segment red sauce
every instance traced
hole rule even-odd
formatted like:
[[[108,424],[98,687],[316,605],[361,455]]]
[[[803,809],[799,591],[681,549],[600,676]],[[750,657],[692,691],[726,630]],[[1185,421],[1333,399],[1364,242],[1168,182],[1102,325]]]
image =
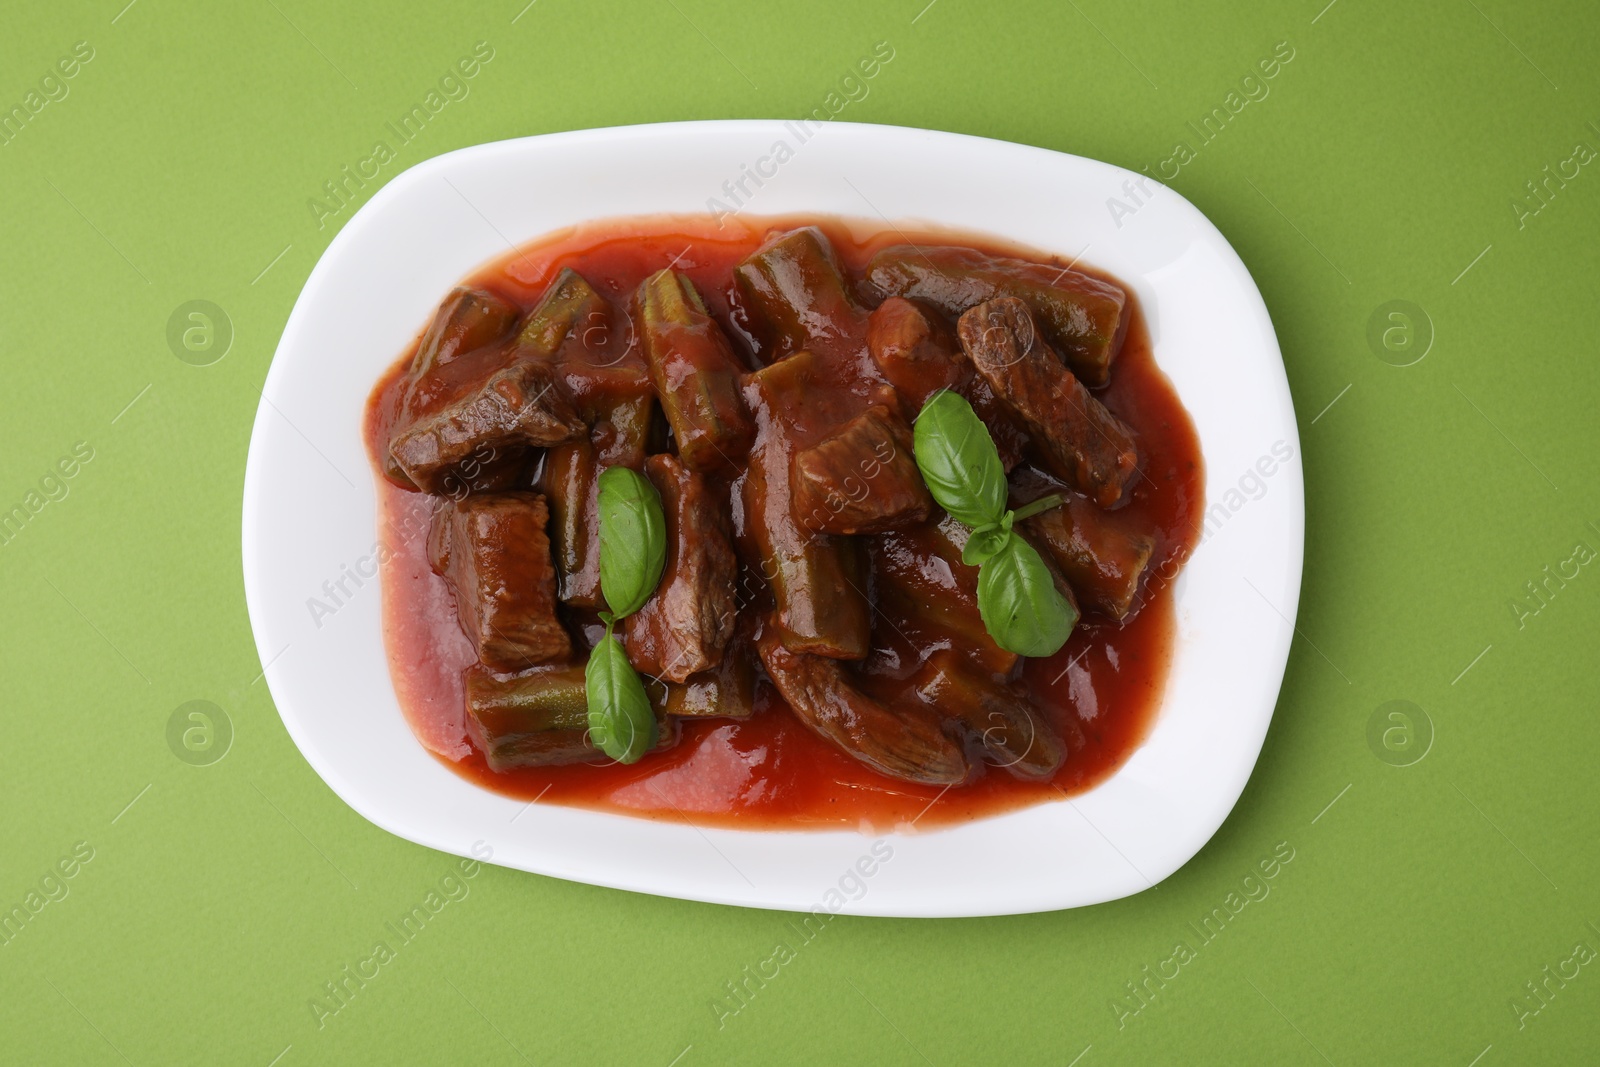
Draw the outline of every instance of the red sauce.
[[[377,473],[385,640],[399,703],[419,740],[457,773],[494,791],[520,798],[666,820],[751,829],[931,827],[961,822],[1087,791],[1111,775],[1142,742],[1160,706],[1176,631],[1171,581],[1197,541],[1204,477],[1195,430],[1175,392],[1156,364],[1138,306],[1101,401],[1136,431],[1143,462],[1124,507],[1158,534],[1138,609],[1121,624],[1086,615],[1064,648],[1051,658],[1025,661],[1022,676],[1036,705],[1068,737],[1073,719],[1085,739],[1049,782],[1025,782],[991,766],[969,784],[942,790],[883,778],[806,730],[764,679],[750,720],[684,720],[678,745],[634,764],[586,764],[492,772],[466,735],[461,672],[476,660],[472,646],[459,629],[452,593],[426,562],[426,538],[431,498],[398,488]],[[874,251],[900,243],[954,244],[1066,265],[1060,258],[970,234],[896,228],[833,218],[793,217],[726,221],[720,230],[707,216],[607,220],[551,235],[482,268],[467,281],[531,309],[562,267],[573,267],[623,309],[643,278],[668,265],[689,275],[718,319],[729,325],[732,270],[772,230],[819,224],[849,274],[859,279]],[[413,357],[409,350],[380,381],[369,402],[365,429],[375,471],[381,468],[398,383]]]

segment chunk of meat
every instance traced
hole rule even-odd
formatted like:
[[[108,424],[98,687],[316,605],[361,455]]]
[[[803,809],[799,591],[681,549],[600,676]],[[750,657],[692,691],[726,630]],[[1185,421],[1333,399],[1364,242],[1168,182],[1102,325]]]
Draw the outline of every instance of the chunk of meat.
[[[955,720],[967,735],[981,745],[993,762],[1017,777],[1036,780],[1050,778],[1063,763],[1067,754],[1065,745],[1030,702],[1012,686],[1002,684],[974,668],[958,652],[943,650],[934,653],[913,678],[911,685],[919,697],[942,714]]]
[[[630,661],[637,670],[678,684],[720,663],[736,623],[735,584],[737,569],[727,508],[709,488],[704,476],[687,468],[673,455],[653,455],[645,464],[645,473],[660,494],[665,518],[667,554],[661,582],[643,606],[624,621],[625,643]]]
[[[921,300],[956,318],[975,305],[1001,296],[1021,298],[1039,318],[1053,343],[1060,348],[1075,373],[1090,387],[1106,385],[1112,363],[1121,348],[1132,306],[1122,288],[1070,269],[957,247],[893,246],[876,253],[869,266],[868,279],[882,293]]]
[[[746,552],[771,590],[776,606],[776,626],[787,648],[836,658],[859,660],[867,655],[870,637],[870,617],[855,539],[805,530],[795,520],[791,502],[791,461],[795,443],[778,415],[810,378],[811,353],[802,351],[752,375],[746,389],[758,422],[758,438],[739,488]]]
[[[790,651],[769,626],[757,641],[761,658],[778,691],[799,720],[817,735],[878,772],[897,779],[928,785],[955,785],[967,779],[968,767],[963,751],[941,732],[937,715],[926,708],[893,709],[853,687],[840,663],[829,658]]]
[[[914,417],[929,397],[943,389],[954,388],[966,375],[966,368],[955,339],[944,322],[911,301],[900,297],[890,297],[874,310],[868,320],[867,342],[869,353],[880,371],[907,404],[908,413]]]
[[[465,397],[410,422],[392,439],[390,453],[400,468],[423,492],[447,493],[449,478],[469,458],[485,449],[508,453],[520,447],[556,445],[587,431],[551,367],[542,361],[518,359],[488,375],[481,385]]]
[[[572,655],[571,639],[556,615],[556,581],[546,534],[547,510],[544,497],[529,491],[474,495],[437,509],[429,536],[430,564],[453,588],[462,630],[473,643],[483,664],[494,670],[509,673]]]
[[[969,309],[959,320],[958,333],[969,359],[1017,420],[1029,429],[1046,468],[1105,508],[1116,503],[1140,462],[1131,430],[1089,393],[1039,335],[1027,305],[1017,298],[1000,297]]]
[[[906,419],[914,420],[928,400],[942,389],[952,389],[970,402],[996,444],[1004,469],[1009,472],[1022,460],[1028,439],[999,402],[987,382],[975,372],[943,318],[907,299],[891,297],[872,313],[868,323],[868,351],[880,371],[894,388]]]
[[[1150,534],[1134,527],[1121,512],[1105,512],[1083,499],[1071,498],[1063,505],[1024,520],[1019,528],[1053,561],[1086,606],[1121,621],[1130,613],[1156,542]]]
[[[791,506],[795,519],[805,528],[824,533],[851,534],[878,532],[905,527],[925,520],[935,505],[914,460],[912,433],[901,417],[882,405],[874,405],[817,445],[796,453],[791,464]]]

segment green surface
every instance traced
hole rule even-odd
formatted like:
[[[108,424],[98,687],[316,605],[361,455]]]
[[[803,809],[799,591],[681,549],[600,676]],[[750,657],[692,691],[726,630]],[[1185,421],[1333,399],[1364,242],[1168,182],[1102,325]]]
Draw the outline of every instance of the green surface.
[[[285,0],[229,5],[71,1],[10,10],[0,42],[0,108],[20,103],[80,40],[94,56],[0,148],[1,508],[39,506],[0,550],[5,734],[0,905],[39,906],[0,946],[0,1060],[19,1063],[778,1063],[1531,1063],[1594,1062],[1600,1015],[1594,671],[1600,583],[1595,417],[1600,176],[1590,164],[1534,202],[1525,183],[1600,148],[1593,4],[1377,4],[1031,4],[1007,11],[965,0],[770,6],[685,0],[627,6],[570,2],[346,7]],[[1193,153],[1171,183],[1217,223],[1258,279],[1279,332],[1302,429],[1308,492],[1307,556],[1299,628],[1275,722],[1246,795],[1213,842],[1158,889],[1110,905],[1027,918],[933,922],[838,919],[720,1024],[714,1003],[794,935],[787,916],[628,895],[489,867],[455,880],[456,861],[389,836],[347,809],[303,762],[273,711],[246,619],[239,567],[240,482],[260,385],[293,299],[350,207],[317,221],[306,203],[482,40],[494,56],[379,176],[463,145],[572,128],[687,118],[800,115],[820,106],[879,40],[895,55],[839,117],[1008,138],[1156,171],[1183,140]],[[234,332],[225,358],[197,367],[168,348],[168,317],[192,299],[222,307]],[[1397,299],[1426,309],[1432,349],[1379,358],[1367,337],[1375,310]],[[1294,57],[1205,145],[1191,129],[1284,40]],[[309,1002],[385,938],[396,956],[320,1026]],[[384,927],[434,891],[456,894],[409,944]],[[233,738],[211,737],[179,707],[197,699],[222,708]],[[1397,700],[1432,746],[1368,724]],[[1190,924],[1256,893],[1208,943]],[[1148,969],[1174,973],[1143,1007],[1127,991]],[[1278,844],[1293,860],[1246,881]],[[64,456],[71,476],[28,497]]]

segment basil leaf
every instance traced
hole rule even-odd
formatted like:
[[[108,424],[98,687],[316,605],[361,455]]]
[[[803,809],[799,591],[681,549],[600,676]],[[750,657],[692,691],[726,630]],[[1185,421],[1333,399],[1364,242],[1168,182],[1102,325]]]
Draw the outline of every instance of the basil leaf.
[[[585,670],[589,733],[591,742],[614,760],[626,764],[635,763],[655,745],[658,726],[641,679],[629,662],[620,641],[609,631],[593,650]]]
[[[603,595],[615,618],[620,619],[637,611],[659,584],[664,567],[666,552],[665,520],[659,496],[654,487],[643,475],[629,468],[614,465],[599,475],[598,507],[600,523],[600,575]]]
[[[1056,587],[1051,573],[1035,548],[1020,536],[1012,534],[1002,548],[981,565],[978,583],[978,602],[981,616],[988,632],[1002,648],[1022,656],[1039,657],[1052,655],[1065,644],[1078,618],[1078,612]]]
[[[970,535],[961,555],[962,562],[970,566],[979,566],[1005,548],[1011,536],[1010,524],[1003,521],[1001,525],[984,527],[973,530]]]
[[[974,528],[999,523],[1005,509],[1007,486],[1004,469],[989,432],[965,398],[944,389],[925,404],[914,424],[914,457],[927,486],[936,501],[956,519]]]

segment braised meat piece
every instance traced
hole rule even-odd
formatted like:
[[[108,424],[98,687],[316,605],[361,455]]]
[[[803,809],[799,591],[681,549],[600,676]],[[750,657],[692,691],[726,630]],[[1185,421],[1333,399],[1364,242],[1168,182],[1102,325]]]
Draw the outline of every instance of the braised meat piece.
[[[436,510],[429,540],[430,564],[452,586],[463,632],[472,640],[483,665],[499,672],[511,672],[572,656],[571,639],[556,615],[556,580],[545,529],[548,516],[544,497],[531,491],[472,495]]]
[[[1104,512],[1083,499],[1071,498],[1066,504],[1024,520],[1020,528],[1049,560],[1054,561],[1086,607],[1120,620],[1129,615],[1156,542],[1148,533],[1132,528],[1121,512]]]
[[[678,684],[720,663],[736,622],[735,583],[737,568],[726,505],[710,490],[703,475],[689,470],[676,457],[665,453],[646,460],[645,473],[660,494],[665,520],[667,554],[661,582],[645,604],[624,622],[625,643],[631,664],[640,671]]]
[[[944,323],[911,301],[900,297],[891,297],[871,313],[868,323],[867,341],[869,353],[880,371],[906,403],[910,414],[915,415],[930,396],[943,389],[954,388],[966,375],[966,368],[955,339]]]
[[[935,652],[914,677],[911,685],[919,697],[931,707],[956,720],[967,735],[981,745],[994,763],[1020,778],[1045,779],[1056,773],[1067,755],[1066,747],[1028,700],[1012,686],[1002,684],[966,663],[960,654],[950,649]]]
[[[999,402],[987,382],[976,373],[942,318],[912,301],[892,296],[873,312],[868,322],[867,345],[873,361],[895,390],[907,419],[914,420],[930,397],[947,387],[967,399],[990,433],[1000,455],[1004,469],[1009,472],[1022,460],[1028,439]]]
[[[952,785],[965,781],[969,770],[962,750],[941,732],[938,715],[928,708],[893,709],[853,687],[840,663],[825,657],[789,651],[769,626],[757,641],[762,660],[780,694],[801,722],[822,738],[883,775],[919,784]]]
[[[587,430],[551,367],[542,361],[519,359],[493,372],[470,394],[431,413],[421,415],[399,430],[391,442],[390,453],[402,471],[424,492],[448,493],[448,480],[469,458],[485,449],[508,453],[525,446],[548,446],[572,439]]]
[[[1135,472],[1139,459],[1131,430],[1099,403],[1065,366],[1037,331],[1031,311],[1022,300],[1002,296],[972,308],[962,315],[957,330],[969,359],[1018,421],[1032,433],[1035,445],[1049,470],[1105,508],[1120,500],[1125,485]]]
[[[811,352],[800,352],[751,375],[746,387],[752,410],[758,412],[758,436],[739,490],[749,560],[768,584],[776,604],[776,626],[787,648],[842,659],[862,660],[869,652],[870,618],[865,576],[860,571],[859,547],[852,538],[809,531],[797,524],[792,506],[791,458],[795,448],[793,436],[778,414],[793,407],[814,381],[815,358]]]
[[[954,317],[980,303],[1002,296],[1022,299],[1039,319],[1054,344],[1065,354],[1068,363],[1085,384],[1097,388],[1107,383],[1112,362],[1120,351],[1130,315],[1131,304],[1122,288],[1070,269],[955,247],[901,246],[886,248],[875,255],[869,266],[868,279],[881,293],[921,300]]]
[[[798,452],[791,462],[791,506],[795,519],[806,528],[824,533],[845,534],[880,532],[912,525],[926,519],[934,504],[915,462],[911,431],[900,416],[884,405],[874,405],[817,445]]]

